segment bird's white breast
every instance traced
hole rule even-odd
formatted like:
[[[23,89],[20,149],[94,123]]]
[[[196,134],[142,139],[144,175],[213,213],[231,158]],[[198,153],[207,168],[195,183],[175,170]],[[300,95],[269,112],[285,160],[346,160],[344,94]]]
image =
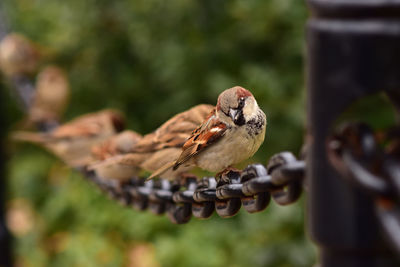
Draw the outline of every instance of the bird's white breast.
[[[258,134],[254,136],[249,135],[246,127],[229,128],[220,140],[195,157],[195,164],[199,167],[206,170],[214,172],[218,172],[230,166],[241,162],[253,156],[264,140],[265,134],[265,123],[262,131]]]

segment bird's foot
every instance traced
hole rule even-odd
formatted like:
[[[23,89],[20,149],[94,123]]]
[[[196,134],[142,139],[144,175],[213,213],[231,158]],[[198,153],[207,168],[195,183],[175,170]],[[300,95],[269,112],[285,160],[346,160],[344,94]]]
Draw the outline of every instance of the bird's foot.
[[[229,167],[218,173],[217,173],[215,177],[216,177],[217,181],[225,183],[230,183],[230,181],[240,179],[240,176],[242,171],[236,168],[229,166]]]

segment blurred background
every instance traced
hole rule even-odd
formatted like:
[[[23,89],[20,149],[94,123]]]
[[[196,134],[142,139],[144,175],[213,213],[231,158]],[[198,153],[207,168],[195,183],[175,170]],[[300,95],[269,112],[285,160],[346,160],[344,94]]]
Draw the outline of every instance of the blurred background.
[[[56,1],[52,0],[3,0],[0,6],[7,23],[13,31],[23,34],[37,45],[47,62],[60,66],[66,73],[70,83],[71,97],[63,121],[85,113],[105,108],[116,108],[122,110],[128,118],[128,127],[144,134],[153,130],[171,116],[199,103],[215,104],[219,92],[238,84],[251,90],[268,118],[266,141],[255,156],[243,165],[253,162],[265,163],[272,154],[285,150],[299,152],[304,134],[305,114],[304,65],[304,25],[307,15],[304,1],[279,0],[191,1],[129,0],[125,1],[85,0]],[[222,219],[215,215],[204,221],[193,218],[188,224],[179,226],[172,224],[168,219],[122,206],[111,200],[52,155],[33,145],[7,143],[7,222],[14,238],[13,251],[17,266],[268,266],[311,266],[315,261],[315,250],[304,230],[305,205],[303,199],[287,208],[272,203],[263,213],[249,214],[243,210],[232,219]],[[7,79],[3,77],[0,82],[5,125],[8,130],[17,129],[25,118],[12,95]]]

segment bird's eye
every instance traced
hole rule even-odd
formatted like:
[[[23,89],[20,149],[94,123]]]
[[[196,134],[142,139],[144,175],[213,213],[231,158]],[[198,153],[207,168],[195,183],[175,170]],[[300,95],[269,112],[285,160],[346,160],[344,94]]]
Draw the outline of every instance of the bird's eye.
[[[238,108],[243,108],[245,103],[245,98],[243,97],[242,96],[239,100],[239,104]]]

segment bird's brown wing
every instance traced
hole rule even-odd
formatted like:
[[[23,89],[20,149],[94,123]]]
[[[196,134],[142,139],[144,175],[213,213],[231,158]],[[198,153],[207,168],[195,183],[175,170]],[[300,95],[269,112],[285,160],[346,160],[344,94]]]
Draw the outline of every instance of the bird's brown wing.
[[[147,179],[151,179],[162,174],[172,167],[174,171],[181,165],[188,161],[194,156],[202,151],[220,139],[224,134],[228,126],[218,120],[215,115],[215,110],[213,110],[204,121],[198,128],[194,130],[190,136],[183,145],[181,153],[177,160],[169,162],[150,175]]]
[[[174,171],[182,164],[186,162],[196,155],[200,153],[220,139],[224,134],[227,128],[226,124],[217,119],[213,113],[208,120],[193,132],[191,136],[185,143],[182,148],[182,153],[176,161],[173,167]]]
[[[189,134],[195,129],[209,117],[210,112],[213,112],[214,106],[206,104],[197,105],[186,111],[178,114],[174,116],[166,122],[159,128],[157,129],[156,133],[159,138],[163,136],[167,133],[175,133],[179,132],[180,133],[185,132]]]
[[[101,134],[106,130],[109,131],[107,126],[111,125],[111,121],[114,115],[115,114],[119,114],[119,112],[114,110],[107,109],[99,111],[80,116],[63,125],[60,126],[51,132],[51,136],[57,139],[66,139],[80,137],[88,137],[95,136]]]
[[[191,138],[195,131],[196,131],[203,126],[200,125],[204,122],[208,122],[210,118],[214,115],[215,111],[214,106],[206,104],[201,104],[192,108],[187,111],[182,113],[175,116],[175,123],[163,125],[157,132],[157,136],[159,143],[157,149],[165,148],[170,147],[181,147]]]
[[[176,147],[182,147],[191,135],[194,130],[204,121],[210,117],[210,113],[214,108],[212,105],[200,104],[184,112],[177,114],[163,124],[154,132],[145,136],[136,144],[133,152],[143,152],[158,151],[165,148]]]
[[[84,123],[80,124],[68,124],[61,126],[53,131],[51,135],[52,137],[57,139],[81,137],[88,137],[96,135],[100,133],[102,129],[102,127],[101,123],[92,121],[85,124]]]
[[[69,139],[89,137],[94,136],[100,133],[102,128],[101,124],[96,122],[91,121],[91,122],[84,124],[69,124],[61,125],[51,132],[47,133],[38,133],[18,131],[12,134],[12,139],[20,141],[25,141],[35,143],[49,143],[56,142],[60,140]]]

